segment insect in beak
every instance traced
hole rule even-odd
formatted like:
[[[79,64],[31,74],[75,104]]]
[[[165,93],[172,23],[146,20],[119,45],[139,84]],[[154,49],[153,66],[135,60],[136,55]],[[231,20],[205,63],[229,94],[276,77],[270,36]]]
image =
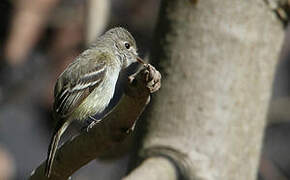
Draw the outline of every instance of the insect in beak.
[[[143,61],[145,60],[143,60],[139,57],[137,56],[136,60],[141,64],[145,65],[147,64]]]

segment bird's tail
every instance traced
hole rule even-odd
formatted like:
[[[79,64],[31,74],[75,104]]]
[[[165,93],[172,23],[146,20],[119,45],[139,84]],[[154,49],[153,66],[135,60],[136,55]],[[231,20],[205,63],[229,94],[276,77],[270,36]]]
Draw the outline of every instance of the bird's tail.
[[[63,121],[64,119],[57,121],[57,125],[54,132],[52,137],[51,140],[48,151],[46,165],[45,170],[45,174],[48,178],[50,176],[55,155],[58,145],[60,138],[63,133],[66,129],[70,123],[70,121]],[[63,122],[65,123],[62,123]]]

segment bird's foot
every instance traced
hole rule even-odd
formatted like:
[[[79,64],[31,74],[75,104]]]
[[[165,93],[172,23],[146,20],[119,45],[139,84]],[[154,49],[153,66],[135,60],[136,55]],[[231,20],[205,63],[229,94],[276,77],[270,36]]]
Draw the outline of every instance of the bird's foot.
[[[88,122],[88,126],[86,128],[87,133],[94,125],[98,124],[101,120],[102,119],[97,119],[92,116],[89,116]]]

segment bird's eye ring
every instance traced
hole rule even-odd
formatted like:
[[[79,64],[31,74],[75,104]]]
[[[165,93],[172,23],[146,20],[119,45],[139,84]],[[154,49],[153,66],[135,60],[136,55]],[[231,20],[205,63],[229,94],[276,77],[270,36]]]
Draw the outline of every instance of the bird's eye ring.
[[[130,49],[130,44],[126,42],[125,43],[125,47],[128,49]]]

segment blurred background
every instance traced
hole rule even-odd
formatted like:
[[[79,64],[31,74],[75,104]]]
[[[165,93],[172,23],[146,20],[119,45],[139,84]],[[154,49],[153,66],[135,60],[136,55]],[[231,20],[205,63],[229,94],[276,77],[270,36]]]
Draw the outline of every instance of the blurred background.
[[[144,57],[149,52],[159,9],[160,0],[147,0],[143,1],[133,0],[19,0],[15,1],[9,0],[0,0],[0,114],[0,180],[21,179],[26,179],[32,170],[45,160],[48,146],[52,132],[53,124],[50,114],[53,101],[53,87],[57,77],[71,61],[101,34],[111,27],[120,26],[127,28],[136,39],[140,56]],[[287,27],[285,44],[282,50],[277,69],[275,81],[273,85],[273,96],[269,111],[269,124],[266,129],[258,179],[264,180],[285,179],[290,179],[290,122],[290,114],[288,109],[290,105],[290,53],[290,43],[289,31]],[[114,180],[119,179],[126,173],[132,139],[128,139],[117,152],[110,152],[99,159],[82,168],[73,175],[72,179],[103,179]],[[79,126],[75,125],[69,132],[68,137],[79,132]]]

